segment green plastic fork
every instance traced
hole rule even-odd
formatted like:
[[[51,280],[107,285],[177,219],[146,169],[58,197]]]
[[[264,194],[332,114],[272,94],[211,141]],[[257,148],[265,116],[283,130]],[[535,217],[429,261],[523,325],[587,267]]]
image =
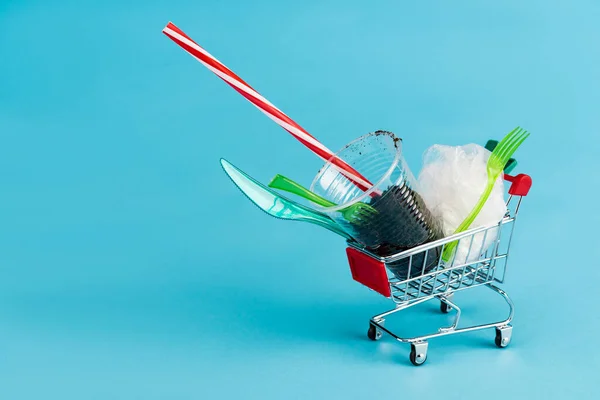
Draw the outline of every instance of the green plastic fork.
[[[277,174],[271,181],[268,186],[277,189],[293,193],[324,207],[329,207],[336,206],[336,204],[318,195],[287,177]],[[365,219],[369,218],[378,213],[376,209],[366,203],[358,202],[340,210],[339,211],[346,220],[354,224],[359,224],[363,223]]]
[[[466,231],[474,221],[482,209],[492,192],[497,179],[503,171],[507,163],[518,148],[526,139],[530,134],[526,131],[518,127],[504,137],[491,154],[486,166],[488,178],[487,184],[480,198],[473,209],[455,231],[454,234],[460,233]],[[459,241],[455,241],[448,244],[445,248],[442,256],[443,262],[449,262]]]

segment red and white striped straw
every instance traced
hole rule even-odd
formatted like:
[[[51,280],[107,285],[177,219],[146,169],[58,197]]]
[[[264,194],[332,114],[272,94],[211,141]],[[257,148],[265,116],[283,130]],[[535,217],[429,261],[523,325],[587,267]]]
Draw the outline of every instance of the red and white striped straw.
[[[270,118],[325,161],[331,161],[345,176],[363,190],[368,190],[372,185],[369,181],[344,161],[337,157],[332,159],[334,153],[318,141],[299,125],[291,119],[224,65],[195,42],[170,21],[163,30],[165,34],[205,66],[228,84]]]

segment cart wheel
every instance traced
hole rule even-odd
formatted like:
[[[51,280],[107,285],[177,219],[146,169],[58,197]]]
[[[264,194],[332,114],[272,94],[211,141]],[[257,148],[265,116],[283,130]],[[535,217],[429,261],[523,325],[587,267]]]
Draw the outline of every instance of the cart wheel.
[[[380,339],[382,335],[382,334],[374,325],[370,325],[368,331],[367,335],[371,340],[376,341]]]
[[[500,348],[504,348],[508,346],[511,340],[512,331],[512,327],[511,326],[507,326],[507,327],[496,328],[495,342],[496,346]]]
[[[412,364],[416,366],[422,365],[426,362],[427,358],[427,343],[423,343],[416,345],[411,343],[411,350],[409,358]]]
[[[449,313],[452,309],[452,307],[446,303],[444,302],[440,302],[440,311],[443,313]]]

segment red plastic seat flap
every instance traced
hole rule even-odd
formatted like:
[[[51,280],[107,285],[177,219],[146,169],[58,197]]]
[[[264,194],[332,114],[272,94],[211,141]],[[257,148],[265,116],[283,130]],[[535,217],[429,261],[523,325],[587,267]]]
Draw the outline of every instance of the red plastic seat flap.
[[[384,263],[372,258],[365,254],[353,248],[347,248],[347,254],[352,276],[354,280],[381,294],[386,297],[391,297],[391,293],[387,275]]]

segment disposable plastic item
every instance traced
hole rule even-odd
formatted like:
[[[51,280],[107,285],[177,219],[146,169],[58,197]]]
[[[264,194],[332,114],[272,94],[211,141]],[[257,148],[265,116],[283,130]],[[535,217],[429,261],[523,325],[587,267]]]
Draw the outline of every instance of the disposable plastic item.
[[[312,192],[298,183],[289,178],[279,174],[278,174],[269,182],[269,187],[293,193],[301,197],[321,206],[326,207],[336,206],[336,204]],[[345,219],[352,223],[356,223],[360,224],[364,219],[369,219],[372,215],[377,213],[377,210],[367,204],[360,202],[353,204],[347,208],[340,210]]]
[[[411,248],[439,237],[433,219],[416,189],[416,180],[402,157],[401,140],[390,132],[378,131],[359,137],[336,154],[336,158],[342,159],[374,184],[368,191],[362,191],[341,172],[337,166],[329,162],[323,166],[314,179],[310,189],[314,193],[338,205],[319,209],[325,213],[358,242],[372,250],[391,248]],[[343,213],[348,207],[361,202],[367,204],[378,212],[363,216],[359,222],[355,219],[349,222]]]
[[[527,138],[530,134],[524,129],[517,127],[505,136],[500,142],[491,154],[486,165],[487,177],[487,183],[478,201],[468,215],[454,232],[455,234],[467,231],[472,225],[486,203],[493,190],[496,181],[501,176],[506,165],[510,158]],[[450,243],[445,247],[442,257],[443,261],[447,263],[452,257],[459,242],[455,241]]]
[[[424,164],[418,179],[421,195],[432,216],[439,221],[444,236],[451,236],[476,205],[486,187],[488,178],[486,166],[491,153],[483,147],[475,144],[470,144],[463,146],[455,146],[435,145],[426,150],[423,160]],[[504,185],[502,173],[496,181],[488,199],[470,227],[473,228],[495,224],[500,222],[506,214],[507,209],[504,197]],[[478,259],[496,239],[498,232],[496,228],[487,232],[487,236],[483,233],[474,235],[472,240],[461,241],[457,247],[453,263],[461,263],[471,262]]]
[[[330,159],[335,164],[360,187],[366,190],[371,187],[371,183],[363,179],[363,177],[340,159],[336,159],[331,151],[294,121],[281,111],[232,71],[195,42],[180,29],[170,21],[163,29],[163,33],[234,89],[276,123],[298,140],[319,157],[326,160]]]
[[[278,194],[261,184],[256,180],[224,159],[221,159],[221,165],[226,173],[234,183],[247,197],[251,201],[268,214],[277,218],[291,220],[303,221],[315,224],[323,227],[347,239],[352,239],[349,235],[341,229],[326,215],[317,211],[296,203]]]
[[[510,158],[508,162],[506,164],[504,168],[504,174],[509,175],[512,171],[517,165],[517,160],[514,158]],[[497,140],[488,140],[488,141],[485,146],[485,148],[491,152],[493,152],[496,147],[499,143]]]

